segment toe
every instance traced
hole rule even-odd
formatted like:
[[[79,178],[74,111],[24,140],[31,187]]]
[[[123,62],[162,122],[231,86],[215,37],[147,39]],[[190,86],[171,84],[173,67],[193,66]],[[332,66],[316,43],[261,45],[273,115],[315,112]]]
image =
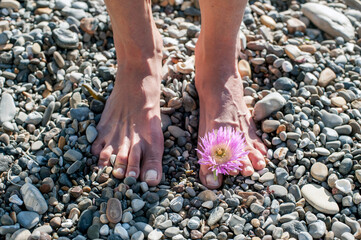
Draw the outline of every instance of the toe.
[[[98,165],[102,167],[107,166],[111,165],[110,164],[110,157],[113,152],[113,147],[111,146],[108,146],[104,147],[101,151],[99,155],[99,160]]]
[[[253,168],[257,170],[262,170],[266,165],[264,155],[259,151],[255,149],[253,149],[248,155],[248,156],[252,163]]]
[[[254,172],[254,167],[253,169],[252,164],[248,156],[244,161],[243,171],[242,169],[241,174],[246,177],[251,176]]]
[[[115,160],[114,168],[113,172],[113,176],[119,179],[121,179],[125,177],[128,161],[128,149],[129,148],[124,147],[120,148]]]
[[[239,173],[239,171],[237,170],[232,170],[228,173],[233,176],[237,176]]]
[[[254,148],[258,150],[262,155],[267,155],[267,151],[268,151],[267,147],[261,142],[261,140],[257,141],[254,143]]]
[[[131,176],[136,178],[138,177],[140,172],[139,168],[140,168],[141,149],[138,143],[137,145],[135,145],[131,148],[128,160],[128,162],[126,176]]]
[[[103,147],[103,144],[99,141],[96,140],[92,145],[91,147],[91,151],[93,155],[99,156],[100,153]]]
[[[208,169],[208,166],[206,165],[201,165],[200,167],[200,171],[199,176],[201,181],[203,185],[210,189],[216,189],[220,187],[222,183],[223,175],[219,174],[217,177],[217,179],[214,178],[214,175],[212,171]]]
[[[161,180],[162,174],[162,167],[161,163],[162,159],[161,155],[159,156],[158,156],[143,154],[143,160],[142,158],[143,165],[141,171],[141,180],[146,182],[150,186],[155,186],[159,184]]]

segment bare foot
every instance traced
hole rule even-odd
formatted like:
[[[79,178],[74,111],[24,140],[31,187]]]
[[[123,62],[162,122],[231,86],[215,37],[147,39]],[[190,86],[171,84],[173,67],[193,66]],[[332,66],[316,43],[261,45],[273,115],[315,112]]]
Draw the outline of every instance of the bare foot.
[[[114,88],[107,102],[100,121],[97,127],[99,134],[92,146],[92,153],[99,156],[99,166],[109,166],[111,163],[111,158],[115,158],[113,175],[119,179],[130,176],[146,181],[149,185],[154,186],[160,182],[162,174],[162,157],[164,145],[163,134],[161,128],[160,111],[159,100],[160,102],[161,60],[161,52],[156,50],[156,55],[140,60],[135,60],[130,57],[126,58],[118,58],[118,70]]]
[[[266,166],[264,156],[267,152],[267,149],[260,139],[256,134],[257,128],[243,99],[243,89],[242,80],[237,70],[235,58],[230,64],[227,64],[228,59],[224,59],[221,57],[216,57],[203,52],[201,36],[197,43],[196,58],[196,87],[199,95],[200,107],[200,116],[198,137],[202,137],[207,133],[219,128],[228,126],[241,130],[244,134],[246,140],[247,148],[249,152],[245,167],[241,173],[244,176],[249,176],[253,174],[254,170],[261,170]],[[201,165],[200,174],[200,179],[203,184],[209,188],[214,189],[220,187],[222,183],[222,175],[215,180],[213,174],[206,165]],[[239,171],[234,170],[231,175],[238,175]],[[222,55],[221,49],[216,55]]]

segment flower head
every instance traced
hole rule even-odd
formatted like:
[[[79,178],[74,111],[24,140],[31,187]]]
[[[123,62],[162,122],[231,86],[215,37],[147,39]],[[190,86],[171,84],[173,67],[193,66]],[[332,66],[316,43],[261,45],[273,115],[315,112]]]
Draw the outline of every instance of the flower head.
[[[243,135],[240,131],[237,131],[230,127],[221,127],[217,130],[213,130],[213,132],[209,132],[202,138],[200,144],[199,142],[200,149],[196,149],[200,155],[199,164],[209,165],[209,169],[214,172],[215,178],[220,174],[230,174],[230,170],[236,170],[241,171],[243,168],[245,158],[249,152],[244,150],[246,146],[245,139]]]

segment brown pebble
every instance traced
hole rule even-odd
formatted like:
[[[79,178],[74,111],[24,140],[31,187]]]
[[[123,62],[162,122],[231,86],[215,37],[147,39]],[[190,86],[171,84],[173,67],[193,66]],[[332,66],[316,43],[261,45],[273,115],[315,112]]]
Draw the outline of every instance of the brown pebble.
[[[9,145],[10,141],[9,135],[5,133],[4,133],[0,135],[0,142],[2,142],[6,145]]]
[[[92,189],[88,186],[84,186],[83,188],[83,192],[85,192],[89,193],[91,190]]]
[[[64,145],[65,147],[66,141],[66,140],[64,136],[60,136],[59,139],[58,143],[58,147],[63,150]]]
[[[295,31],[305,32],[306,30],[306,25],[300,20],[296,18],[291,18],[287,20],[287,28],[288,30],[291,34],[297,32]]]
[[[75,198],[77,198],[81,196],[83,192],[83,190],[80,186],[76,186],[70,189],[70,191],[71,196],[73,196]]]
[[[79,217],[80,215],[80,210],[76,208],[74,208],[70,210],[68,218],[71,219],[76,216]]]
[[[121,203],[118,199],[114,198],[110,198],[107,203],[106,215],[110,223],[117,223],[121,220],[122,216],[122,208]]]
[[[253,227],[258,228],[260,225],[260,221],[256,218],[255,218],[251,220],[251,223]]]
[[[50,226],[52,226],[54,228],[59,228],[61,225],[61,218],[59,217],[55,217],[51,219],[50,222]]]
[[[251,77],[251,69],[249,64],[248,61],[242,59],[242,60],[239,61],[238,66],[238,70],[242,78],[248,76],[246,77]]]

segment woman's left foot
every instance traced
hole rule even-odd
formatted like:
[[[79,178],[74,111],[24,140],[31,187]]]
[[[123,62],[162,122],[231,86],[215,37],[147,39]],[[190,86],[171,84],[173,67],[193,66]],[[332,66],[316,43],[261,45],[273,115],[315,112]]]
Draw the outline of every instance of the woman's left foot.
[[[267,149],[261,140],[256,134],[257,128],[243,98],[243,88],[241,76],[239,74],[235,63],[224,67],[224,63],[221,58],[217,58],[213,56],[207,56],[200,50],[196,50],[196,87],[199,95],[200,109],[199,131],[197,136],[202,137],[209,132],[220,127],[232,127],[243,132],[247,145],[246,149],[249,153],[246,159],[244,168],[240,173],[244,176],[249,176],[253,174],[254,170],[261,170],[266,166],[265,157]],[[200,179],[203,184],[209,188],[215,189],[221,186],[222,182],[222,175],[215,179],[212,171],[205,165],[200,165]],[[233,171],[231,175],[238,175],[239,171]],[[200,44],[201,39],[199,39],[197,44]]]

